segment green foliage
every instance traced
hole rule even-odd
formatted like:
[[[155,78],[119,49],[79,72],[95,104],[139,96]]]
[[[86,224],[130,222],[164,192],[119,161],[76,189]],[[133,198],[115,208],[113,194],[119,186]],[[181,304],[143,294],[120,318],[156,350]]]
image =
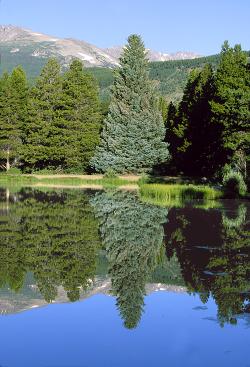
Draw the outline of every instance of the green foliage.
[[[60,73],[60,66],[55,59],[50,59],[44,68],[40,77],[30,92],[29,105],[29,115],[26,123],[24,127],[24,141],[22,158],[25,164],[26,169],[35,170],[39,169],[60,170],[79,172],[86,171],[88,167],[90,158],[93,156],[95,148],[99,140],[100,120],[100,113],[97,84],[89,74],[84,72],[81,61],[75,60],[71,63],[69,70],[62,77]]]
[[[13,175],[20,175],[22,173],[21,169],[20,169],[16,167],[12,167],[8,170],[8,174]]]
[[[39,290],[42,295],[47,302],[52,302],[57,296],[59,286],[63,287],[67,294],[70,301],[79,300],[80,292],[88,288],[95,275],[97,251],[100,245],[97,224],[85,193],[80,195],[76,192],[67,193],[46,193],[30,190],[25,190],[11,196],[6,195],[6,202],[2,201],[1,206],[5,205],[1,218],[0,269],[0,287],[6,286],[16,291],[21,290],[26,272],[32,272]]]
[[[71,64],[69,69],[64,75],[62,89],[62,99],[63,97],[61,117],[65,123],[64,135],[62,142],[65,148],[65,164],[67,170],[80,171],[86,171],[89,165],[89,159],[93,156],[96,146],[99,142],[100,118],[101,120],[97,85],[93,77],[84,71],[82,62],[78,60],[74,60]]]
[[[140,186],[142,185],[150,182],[150,176],[148,174],[144,173],[141,175],[140,174],[140,179],[138,181],[138,185]]]
[[[165,123],[167,116],[168,109],[168,105],[166,99],[162,96],[160,96],[159,101],[159,109],[162,115],[162,116],[164,123]]]
[[[150,78],[158,81],[160,93],[165,96],[165,97],[168,102],[172,101],[175,103],[179,102],[182,98],[184,89],[189,77],[192,70],[197,69],[201,70],[208,63],[212,65],[215,70],[219,63],[219,55],[213,55],[211,56],[193,59],[184,60],[180,60],[160,62],[154,62],[150,63]]]
[[[223,184],[226,198],[227,197],[234,197],[243,196],[247,193],[247,188],[243,178],[240,172],[237,172],[230,170],[223,176]]]
[[[113,179],[117,178],[117,175],[115,171],[111,168],[109,169],[105,172],[105,173],[103,177],[107,179]]]
[[[166,139],[169,139],[170,145],[170,151],[172,158],[171,167],[183,172],[187,175],[196,176],[211,176],[217,169],[217,163],[220,159],[218,149],[216,145],[219,137],[220,131],[216,124],[212,123],[211,118],[211,111],[210,102],[214,94],[214,78],[212,69],[210,65],[205,65],[201,71],[196,70],[191,73],[185,89],[183,98],[178,107],[177,112],[174,106],[170,103],[166,129]]]
[[[159,87],[160,94],[165,98],[167,102],[173,101],[176,103],[180,101],[182,97],[184,89],[191,71],[196,68],[201,69],[208,63],[212,65],[213,69],[216,69],[219,63],[220,57],[219,55],[213,55],[211,56],[185,60],[178,60],[159,62],[149,62],[149,73],[150,79],[155,80]],[[110,88],[113,82],[113,72],[111,69],[103,68],[86,68],[98,81],[101,92],[101,98],[106,100],[109,98]]]
[[[29,80],[33,82],[39,75],[42,69],[48,61],[48,58],[43,55],[34,57],[30,55],[35,52],[39,48],[41,52],[46,54],[46,50],[48,46],[52,46],[50,42],[42,42],[31,44],[22,44],[21,48],[19,43],[14,42],[12,43],[1,43],[1,56],[0,73],[6,72],[12,72],[13,69],[21,64],[26,73]],[[15,53],[11,52],[11,51],[16,48],[20,50]]]
[[[250,96],[250,70],[246,52],[242,51],[238,44],[233,49],[225,42],[220,55],[200,59],[149,63],[145,56],[145,48],[139,36],[131,36],[122,56],[119,68],[113,71],[105,68],[83,69],[80,60],[74,60],[67,71],[62,76],[60,60],[51,59],[44,65],[46,59],[36,58],[39,65],[44,66],[40,76],[29,92],[25,74],[21,67],[16,67],[11,74],[5,73],[0,80],[0,167],[4,170],[8,170],[12,167],[20,167],[23,171],[28,172],[46,169],[52,172],[88,172],[94,166],[97,171],[104,172],[111,168],[117,173],[129,172],[133,173],[154,172],[201,176],[217,178],[222,167],[228,163],[232,169],[240,172],[249,186],[250,148],[249,124],[250,120],[249,100]],[[8,70],[12,70],[14,58],[27,61],[26,54],[31,51],[26,46],[16,54],[12,54],[7,46],[3,51],[1,68],[4,64]],[[100,85],[102,102],[99,101],[99,92],[94,76]],[[173,97],[171,103],[167,106],[169,92]],[[158,85],[161,95],[157,95],[154,87]],[[176,101],[180,99],[184,88],[184,92],[181,102],[177,106]],[[41,49],[45,50],[48,45],[41,43]],[[99,147],[99,136],[102,129],[102,137]],[[34,58],[30,61],[31,69],[33,64]],[[162,122],[166,122],[166,132]],[[110,90],[112,98],[110,105]],[[102,117],[105,122],[101,124]]]
[[[246,53],[237,45],[232,49],[226,42],[220,56],[218,68],[215,72],[211,65],[207,64],[201,70],[197,69],[190,72],[182,99],[177,109],[170,103],[166,126],[166,139],[170,144],[169,148],[172,160],[167,167],[174,173],[178,172],[191,176],[216,176],[223,165],[227,162],[234,166],[246,176],[250,142],[249,128],[250,118],[249,101],[250,97],[249,70]]]
[[[28,91],[27,84],[26,75],[21,67],[18,67],[13,70],[11,75],[4,74],[0,82],[0,162],[3,169],[7,171],[11,168],[20,164],[20,154],[22,143],[22,129],[27,113],[27,95]]]
[[[169,184],[141,184],[140,187],[140,198],[145,202],[161,206],[174,207],[182,207],[186,203],[195,200],[200,200],[205,203],[209,200],[215,200],[221,197],[223,193],[208,186],[206,186],[177,184],[173,185]]]
[[[228,217],[224,212],[222,215],[222,221],[223,227],[227,229],[238,228],[243,224],[244,224],[246,220],[247,210],[247,209],[244,204],[240,204],[238,208],[236,217],[234,218],[232,218]]]
[[[222,158],[222,166],[231,159],[237,151],[244,151],[246,156],[249,154],[250,138],[249,126],[250,122],[250,111],[249,107],[250,93],[250,77],[249,66],[246,53],[242,52],[240,45],[236,45],[232,49],[227,42],[222,47],[220,63],[215,76],[215,94],[211,104],[213,116],[213,120],[216,124],[220,124],[222,130],[220,146]]]
[[[26,167],[30,167],[32,169],[42,169],[46,168],[53,169],[61,165],[64,160],[63,137],[61,126],[62,122],[58,113],[61,104],[62,96],[62,78],[60,75],[60,66],[55,59],[50,59],[43,69],[41,75],[37,81],[35,86],[31,89],[29,98],[28,107],[29,114],[26,122],[24,126],[24,141],[22,154],[22,158]]]
[[[92,160],[92,164],[97,171],[105,172],[109,167],[119,173],[130,172],[141,172],[151,170],[152,166],[165,160],[168,158],[167,144],[163,142],[164,136],[164,127],[162,117],[159,111],[158,102],[154,85],[149,79],[148,64],[145,54],[145,47],[140,37],[136,35],[131,35],[128,40],[128,44],[125,48],[123,54],[120,59],[120,68],[116,70],[111,102],[108,115],[104,122],[100,145],[97,149],[95,156]]]
[[[214,299],[218,309],[217,314],[219,323],[222,327],[226,323],[235,323],[237,315],[243,314],[249,310],[249,272],[250,268],[249,245],[249,237],[250,233],[249,222],[249,207],[243,206],[239,208],[235,205],[235,201],[227,201],[222,210],[203,210],[186,207],[182,209],[171,209],[168,218],[168,222],[165,227],[165,236],[166,250],[168,258],[177,257],[181,268],[181,273],[184,279],[186,287],[190,293],[198,293],[202,302],[206,303],[211,295]],[[234,225],[232,225],[232,215],[234,218]],[[224,220],[229,214],[231,218]],[[244,212],[244,217],[239,213]],[[237,219],[238,215],[242,217]]]
[[[140,320],[143,309],[144,303],[145,286],[150,274],[156,266],[158,261],[159,255],[162,252],[163,230],[162,224],[165,222],[167,213],[166,209],[159,209],[153,206],[145,204],[139,202],[136,194],[127,192],[116,192],[111,191],[103,193],[97,193],[91,202],[95,210],[96,216],[99,222],[102,241],[107,252],[107,256],[109,261],[109,273],[111,277],[112,285],[112,292],[117,298],[117,305],[126,327],[130,329],[135,328]]]

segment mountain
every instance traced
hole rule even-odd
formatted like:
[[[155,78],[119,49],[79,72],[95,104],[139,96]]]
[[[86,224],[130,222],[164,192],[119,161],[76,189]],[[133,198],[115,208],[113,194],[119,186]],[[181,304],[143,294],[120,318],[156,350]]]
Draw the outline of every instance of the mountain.
[[[64,68],[68,65],[73,58],[78,58],[83,61],[86,67],[103,67],[112,68],[118,65],[119,61],[119,57],[122,50],[121,46],[102,49],[95,46],[84,41],[69,38],[65,39],[35,32],[31,30],[9,25],[0,25],[0,73],[4,70],[11,71],[16,65],[22,64],[30,78],[34,78],[39,74],[41,69],[47,61],[49,57],[56,57]],[[159,61],[190,58],[195,58],[197,55],[190,53],[165,54],[149,50],[149,57],[151,61]]]
[[[49,57],[55,56],[60,62],[64,70],[67,67],[71,59],[76,57],[81,59],[84,63],[88,71],[95,76],[100,86],[101,97],[104,101],[109,98],[109,94],[110,86],[113,81],[113,75],[112,68],[118,65],[120,55],[122,50],[122,45],[104,49],[99,48],[86,42],[73,39],[63,39],[47,35],[11,25],[0,27],[0,75],[4,70],[11,71],[16,65],[22,65],[26,72],[29,79],[32,80],[40,74],[41,69],[46,63]],[[220,59],[220,55],[213,55],[205,57],[201,57],[191,52],[178,52],[174,54],[169,54],[148,50],[148,56],[150,60],[150,77],[158,83],[160,93],[169,101],[180,101],[190,72],[196,68],[202,68],[206,63],[210,63],[214,69],[217,67]],[[250,51],[246,52],[250,57]]]
[[[153,62],[154,61],[164,61],[177,60],[194,59],[202,56],[192,52],[181,52],[181,51],[174,53],[169,53],[171,54],[159,52],[149,49],[147,49],[149,61]],[[118,59],[120,56],[123,49],[123,46],[116,46],[109,48],[105,48],[104,51],[107,54],[111,57]]]
[[[6,64],[7,60],[12,64],[16,64],[14,60],[19,60],[23,57],[27,60],[28,56],[30,62],[33,64],[35,60],[38,60],[41,64],[43,60],[53,56],[58,58],[61,61],[62,65],[67,65],[72,58],[78,58],[82,60],[86,66],[101,66],[112,67],[118,64],[117,59],[105,53],[102,49],[83,41],[72,39],[63,39],[39,33],[26,29],[9,25],[2,25],[0,28],[0,39],[1,63]]]

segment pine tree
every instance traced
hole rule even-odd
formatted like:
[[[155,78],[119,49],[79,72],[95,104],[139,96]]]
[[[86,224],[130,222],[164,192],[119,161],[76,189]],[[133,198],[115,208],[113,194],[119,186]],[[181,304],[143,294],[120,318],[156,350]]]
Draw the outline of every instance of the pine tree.
[[[221,166],[230,161],[237,154],[244,155],[248,155],[250,143],[250,110],[249,106],[250,94],[250,78],[249,67],[246,54],[241,50],[241,46],[237,45],[233,48],[230,47],[227,41],[222,45],[221,60],[215,76],[215,85],[216,89],[215,96],[211,104],[212,108],[214,124],[220,124],[222,131],[222,136],[220,148],[222,157],[220,162]]]
[[[140,37],[136,35],[131,35],[120,59],[120,67],[116,70],[114,83],[112,91],[112,97],[108,115],[104,122],[100,145],[97,149],[94,157],[92,163],[96,170],[104,172],[111,168],[115,171],[120,173],[127,172],[139,172],[151,170],[152,166],[165,160],[168,158],[168,153],[167,144],[163,142],[164,138],[164,126],[162,117],[159,108],[159,103],[155,91],[154,83],[149,79],[148,62],[145,53],[145,47]]]
[[[170,152],[172,156],[172,165],[187,175],[198,176],[211,176],[217,171],[222,157],[222,153],[220,148],[222,129],[221,125],[212,119],[211,101],[213,100],[215,93],[214,73],[210,64],[206,64],[202,70],[195,70],[191,73],[186,86],[182,100],[176,113],[171,105],[167,121],[167,138],[170,143]]]
[[[218,168],[217,164],[221,158],[218,147],[220,143],[221,129],[219,125],[212,122],[211,101],[214,96],[214,92],[215,88],[213,71],[211,65],[207,64],[203,68],[196,76],[193,82],[193,88],[191,88],[191,93],[188,100],[189,106],[186,110],[184,108],[184,115],[188,122],[184,136],[189,143],[183,158],[183,169],[186,174],[197,176],[205,176],[214,174]]]
[[[26,77],[25,73],[21,67],[16,67],[11,74],[12,75],[4,74],[0,83],[0,156],[2,168],[4,168],[7,172],[10,168],[20,164],[20,151],[22,142],[21,137],[21,131],[27,112],[27,96],[28,90]]]
[[[50,168],[55,169],[61,166],[64,161],[64,146],[62,129],[66,125],[59,113],[61,108],[62,94],[62,78],[60,74],[60,66],[55,59],[50,59],[43,69],[39,78],[35,86],[30,91],[28,106],[28,111],[29,115],[24,128],[24,144],[22,152],[22,156],[26,166],[32,169],[37,169]]]
[[[84,71],[82,62],[78,60],[74,60],[71,64],[69,70],[65,73],[63,83],[62,117],[65,122],[65,126],[63,143],[65,147],[65,162],[67,170],[81,171],[85,171],[89,165],[89,161],[94,154],[96,146],[99,142],[100,121],[101,119],[99,101],[98,88],[96,82],[91,75]]]
[[[186,157],[187,152],[191,144],[187,133],[190,122],[190,116],[192,112],[195,101],[195,90],[197,83],[199,74],[199,70],[194,70],[190,73],[184,92],[183,97],[179,105],[177,110],[174,115],[174,109],[171,107],[168,118],[167,123],[166,139],[171,139],[171,145],[170,150],[172,157],[172,164],[177,170],[179,172],[183,173],[187,167],[187,163],[190,164],[190,162],[187,162]]]

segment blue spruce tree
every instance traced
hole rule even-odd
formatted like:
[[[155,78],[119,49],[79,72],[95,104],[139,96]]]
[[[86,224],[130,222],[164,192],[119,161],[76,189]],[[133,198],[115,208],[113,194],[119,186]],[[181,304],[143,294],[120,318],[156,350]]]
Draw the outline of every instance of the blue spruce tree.
[[[120,66],[115,72],[114,84],[112,90],[112,97],[108,115],[105,120],[101,137],[101,141],[91,162],[96,171],[105,172],[109,169],[111,169],[118,173],[133,173],[149,171],[153,166],[167,160],[169,156],[168,148],[168,144],[164,142],[164,125],[161,113],[159,110],[159,103],[154,82],[149,79],[148,60],[146,56],[145,48],[140,36],[135,35],[131,35],[120,59]]]

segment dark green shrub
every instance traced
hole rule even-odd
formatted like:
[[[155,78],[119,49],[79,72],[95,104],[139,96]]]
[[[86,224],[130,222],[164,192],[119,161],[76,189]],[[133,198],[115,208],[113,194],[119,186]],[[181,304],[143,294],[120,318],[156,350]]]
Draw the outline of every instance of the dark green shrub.
[[[247,188],[245,183],[243,177],[240,172],[236,172],[231,170],[224,174],[223,179],[223,183],[225,195],[227,197],[234,197],[243,196],[247,193]]]

